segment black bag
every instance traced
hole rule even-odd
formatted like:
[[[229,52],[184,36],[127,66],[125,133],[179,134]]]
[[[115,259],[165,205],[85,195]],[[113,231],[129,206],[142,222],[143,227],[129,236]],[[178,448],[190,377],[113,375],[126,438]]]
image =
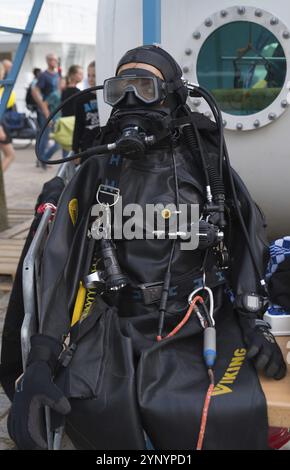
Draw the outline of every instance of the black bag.
[[[137,401],[132,343],[131,339],[121,334],[117,310],[108,306],[99,296],[92,306],[89,315],[82,321],[74,325],[70,333],[71,341],[76,347],[70,363],[58,376],[56,383],[63,388],[70,401],[72,409],[66,420],[66,431],[76,447],[80,449],[111,450],[133,449],[140,450],[145,449],[145,443]],[[67,357],[64,352],[63,361]]]
[[[290,288],[289,290],[290,282],[290,258],[286,257],[284,261],[279,264],[276,270],[272,275],[268,283],[271,301],[287,310],[290,310]]]
[[[25,116],[25,113],[20,113],[14,110],[7,110],[4,114],[2,121],[4,127],[8,132],[11,138],[26,139],[35,139],[37,134],[37,129],[36,124],[33,118]]]
[[[31,89],[32,91],[32,87],[30,84],[26,92],[25,101],[27,109],[31,111],[37,111],[37,105],[32,95]]]

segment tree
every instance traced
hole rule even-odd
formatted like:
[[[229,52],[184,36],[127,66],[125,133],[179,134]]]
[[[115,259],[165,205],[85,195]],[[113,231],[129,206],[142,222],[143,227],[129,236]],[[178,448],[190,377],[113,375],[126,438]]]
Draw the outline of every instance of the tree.
[[[0,232],[8,228],[8,220],[7,213],[6,200],[4,188],[4,183],[2,169],[1,164],[1,160],[0,163]]]

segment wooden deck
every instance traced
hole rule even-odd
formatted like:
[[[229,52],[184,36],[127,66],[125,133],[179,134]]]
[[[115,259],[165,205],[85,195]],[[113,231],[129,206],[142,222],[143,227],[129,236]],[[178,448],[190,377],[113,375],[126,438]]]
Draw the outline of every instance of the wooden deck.
[[[261,384],[266,397],[268,412],[269,426],[290,428],[290,366],[289,362],[290,344],[290,336],[286,336],[284,337],[276,337],[276,339],[281,348],[288,367],[288,371],[286,377],[279,381],[267,378],[264,376],[260,377]]]
[[[14,279],[19,259],[31,224],[33,219],[33,210],[29,209],[8,209],[8,219],[9,227],[7,230],[0,232],[0,287],[3,290],[7,290],[7,278]]]

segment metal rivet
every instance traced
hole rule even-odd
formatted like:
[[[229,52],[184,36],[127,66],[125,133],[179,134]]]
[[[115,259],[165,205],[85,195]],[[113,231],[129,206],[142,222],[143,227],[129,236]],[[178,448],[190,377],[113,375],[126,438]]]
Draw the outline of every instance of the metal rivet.
[[[228,121],[224,120],[221,122],[223,123],[223,127],[226,127],[227,123],[227,122]]]
[[[201,35],[202,34],[198,31],[197,31],[195,32],[194,32],[192,36],[193,36],[194,39],[200,39]]]
[[[211,19],[209,18],[207,18],[204,23],[206,25],[204,26],[211,27],[213,23]]]
[[[184,66],[182,69],[184,73],[188,73],[189,71],[189,67],[188,66]]]
[[[262,17],[263,13],[261,9],[256,9],[255,12],[255,16],[260,17]]]
[[[288,106],[288,102],[285,98],[285,100],[282,100],[281,104],[282,108],[286,108]]]
[[[228,14],[229,13],[225,10],[222,10],[220,13],[221,17],[223,17],[223,18],[227,16]]]
[[[172,214],[172,212],[168,209],[163,209],[161,213],[162,218],[166,220],[170,218]]]
[[[259,120],[255,120],[253,124],[255,128],[261,127],[260,126],[260,121]]]
[[[242,15],[245,14],[246,10],[245,7],[238,7],[237,12],[238,10],[238,14]]]
[[[205,112],[204,115],[208,118],[210,119],[212,116],[213,115],[209,112]]]
[[[188,48],[185,50],[185,54],[187,55],[191,55],[192,53],[192,49]]]
[[[272,17],[270,21],[270,24],[272,25],[276,25],[280,22],[279,21],[276,17]]]
[[[201,104],[201,100],[197,99],[196,98],[193,102],[193,104],[195,107],[199,107]]]
[[[243,124],[241,123],[237,123],[236,128],[238,130],[242,130],[243,128]]]
[[[284,31],[283,34],[283,38],[285,39],[289,39],[290,35],[290,32],[288,31]]]
[[[269,120],[275,120],[277,116],[276,115],[275,113],[270,113],[268,116]]]

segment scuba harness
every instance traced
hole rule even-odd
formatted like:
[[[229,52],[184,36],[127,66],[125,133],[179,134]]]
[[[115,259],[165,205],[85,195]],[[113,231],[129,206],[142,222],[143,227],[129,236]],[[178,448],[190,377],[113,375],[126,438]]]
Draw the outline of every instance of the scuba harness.
[[[212,216],[215,212],[214,225],[219,226],[221,230],[225,227],[224,210],[225,192],[223,184],[223,170],[225,169],[229,179],[234,209],[236,213],[249,251],[259,284],[267,295],[266,283],[258,265],[255,254],[252,248],[243,216],[240,208],[226,144],[224,140],[222,119],[221,112],[213,96],[204,88],[199,85],[183,81],[188,91],[188,95],[193,97],[198,96],[205,99],[213,113],[219,135],[219,169],[213,166],[205,154],[198,131],[190,118],[191,111],[187,106],[183,106],[183,116],[173,119],[167,114],[160,110],[150,111],[144,119],[144,108],[142,116],[136,111],[125,112],[121,110],[111,116],[108,123],[121,132],[121,136],[114,142],[97,146],[63,159],[45,162],[51,164],[59,164],[81,158],[88,158],[94,155],[105,156],[109,154],[117,155],[119,151],[126,159],[139,154],[141,158],[145,149],[168,137],[172,137],[177,127],[181,129],[191,153],[199,152],[206,183],[207,205],[203,210]],[[70,97],[58,106],[45,123],[38,136],[36,144],[36,155],[39,161],[42,161],[39,151],[41,138],[50,122],[63,106],[72,100],[94,91],[103,89],[105,85],[99,85],[82,91]],[[156,120],[152,127],[152,119],[153,115]],[[158,136],[150,132],[157,132]]]
[[[222,128],[221,114],[217,105],[209,93],[201,87],[195,85],[187,84],[190,96],[201,96],[206,99],[212,110],[219,130],[219,165],[214,164],[203,147],[198,129],[191,118],[191,112],[186,105],[178,107],[179,115],[173,119],[166,108],[151,109],[144,113],[144,109],[118,109],[112,113],[106,127],[107,131],[118,135],[116,140],[108,144],[102,144],[72,156],[64,160],[57,160],[49,163],[56,164],[80,158],[87,158],[93,155],[105,156],[109,154],[120,157],[120,163],[112,176],[111,169],[108,164],[105,177],[108,182],[114,180],[115,184],[111,186],[104,181],[100,186],[97,193],[97,201],[106,213],[107,224],[100,225],[97,218],[89,230],[91,238],[97,240],[101,232],[105,233],[99,243],[104,266],[104,273],[95,271],[90,273],[85,280],[85,286],[89,288],[103,286],[102,292],[123,289],[129,282],[119,265],[114,244],[110,237],[111,209],[119,195],[118,182],[120,178],[123,158],[133,159],[142,158],[147,148],[157,146],[163,141],[170,140],[177,212],[179,208],[178,180],[175,157],[172,148],[172,140],[182,134],[193,158],[198,152],[206,184],[206,203],[203,208],[199,226],[199,248],[206,250],[202,270],[205,277],[205,266],[209,250],[213,248],[220,256],[220,269],[228,268],[228,255],[224,243],[224,230],[226,226],[225,213],[225,191],[223,181],[223,168],[227,169],[235,209],[243,231],[260,284],[265,288],[265,282],[262,277],[251,246],[237,197]],[[216,344],[213,314],[213,297],[212,292],[203,279],[203,285],[191,293],[188,298],[189,308],[184,318],[167,336],[163,337],[165,315],[171,279],[171,268],[178,232],[171,244],[171,250],[163,284],[159,290],[159,320],[157,340],[161,341],[176,334],[187,321],[194,310],[204,331],[204,358],[208,371],[210,383],[204,407],[203,416],[197,448],[201,449],[204,435],[210,398],[214,387],[213,367],[215,362]],[[39,160],[39,142],[48,123],[67,101],[80,95],[104,88],[104,100],[113,106],[123,99],[128,89],[140,99],[148,103],[160,99],[158,95],[158,81],[145,76],[133,77],[122,76],[106,80],[103,86],[96,86],[75,95],[62,103],[47,121],[39,136],[36,147],[36,153]],[[119,92],[115,93],[111,86],[114,79],[118,82]],[[151,93],[146,98],[144,89],[151,85]],[[209,308],[201,292],[206,291]],[[113,202],[108,202],[112,198]]]

